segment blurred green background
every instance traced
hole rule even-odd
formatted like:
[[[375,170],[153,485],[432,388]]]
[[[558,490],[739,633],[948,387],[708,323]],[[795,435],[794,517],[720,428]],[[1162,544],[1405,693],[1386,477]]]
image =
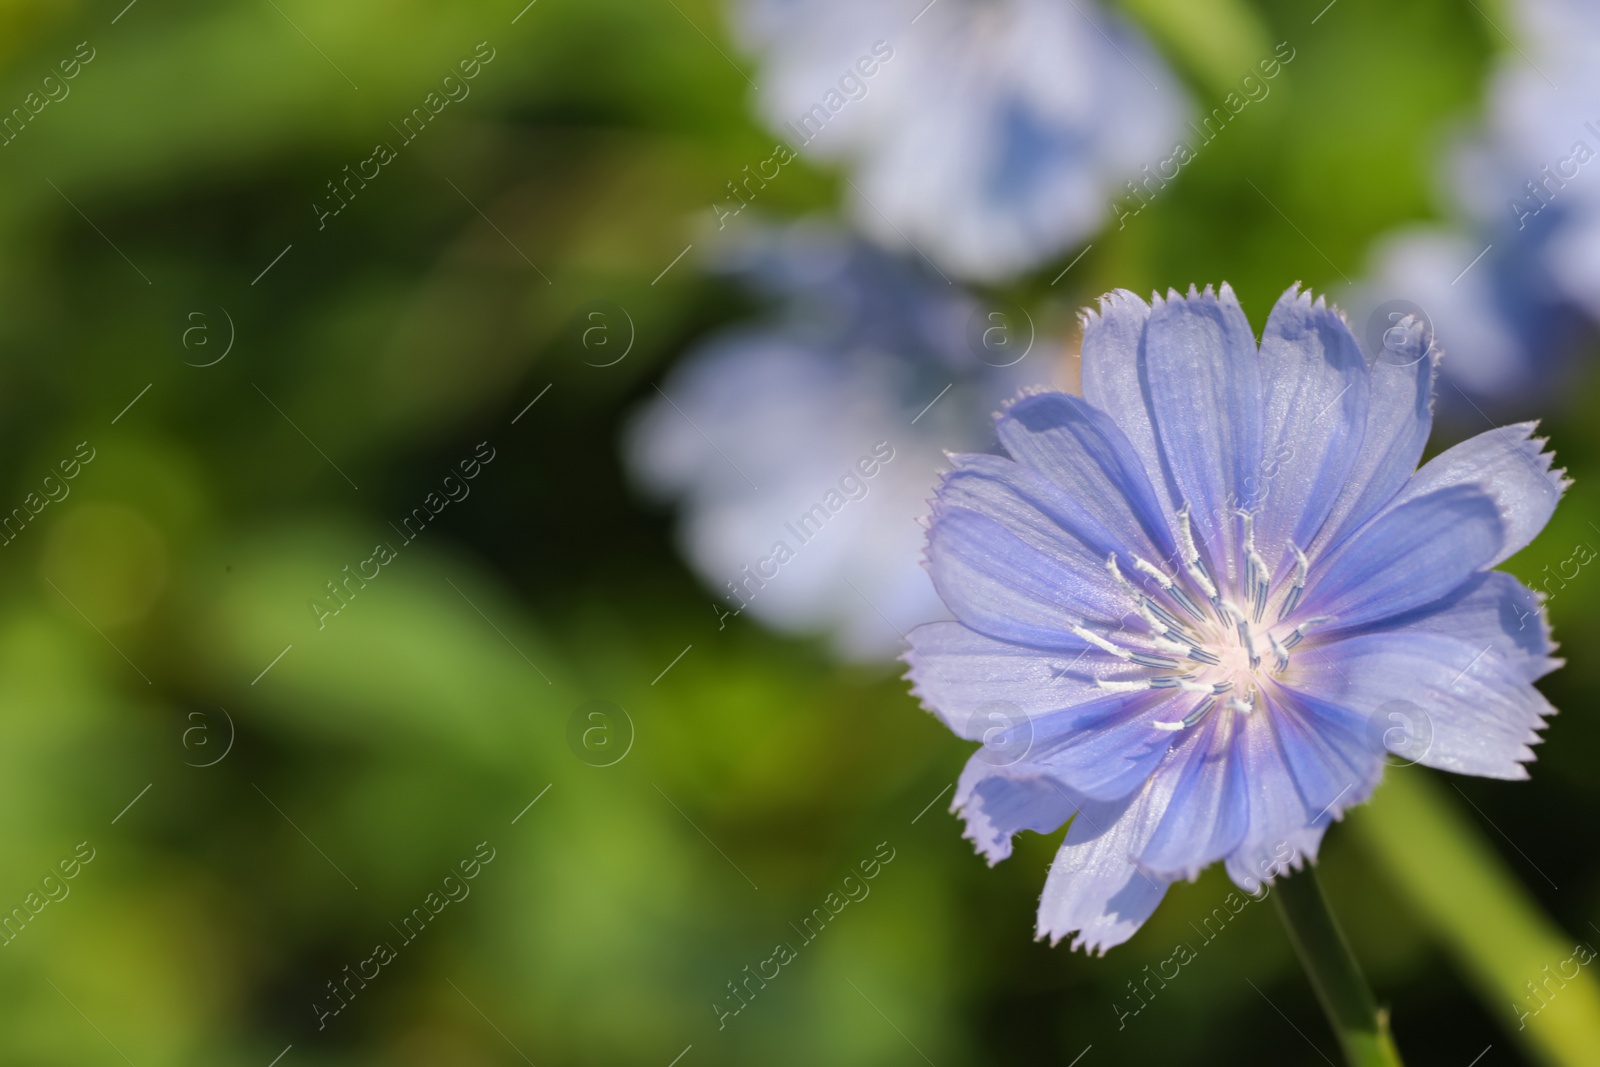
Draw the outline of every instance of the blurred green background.
[[[838,666],[818,643],[787,640],[717,611],[673,551],[670,513],[639,503],[618,462],[618,428],[688,343],[750,310],[737,290],[676,255],[703,233],[728,178],[771,152],[713,0],[247,1],[0,3],[0,104],[12,107],[85,40],[95,57],[0,157],[0,507],[60,492],[0,552],[0,907],[61,892],[0,949],[0,1063],[25,1065],[822,1064],[1321,1063],[1336,1047],[1269,905],[1251,905],[1139,1016],[1118,1021],[1137,982],[1231,892],[1219,868],[1177,888],[1133,942],[1098,960],[1033,942],[1033,910],[1058,836],[1023,835],[1015,858],[989,871],[944,809],[968,748],[909,699],[895,667]],[[1069,311],[1103,292],[1231,280],[1255,324],[1297,278],[1339,299],[1379,232],[1434,213],[1434,153],[1451,125],[1472,118],[1502,39],[1487,0],[1341,0],[1312,24],[1322,3],[1131,0],[1125,4],[1208,108],[1265,42],[1290,41],[1298,54],[1271,92],[1124,231],[1108,230],[1057,287],[1053,268],[1004,296]],[[1543,686],[1560,709],[1527,784],[1465,780],[1405,767],[1328,838],[1321,870],[1410,1063],[1600,1063],[1600,1001],[1590,969],[1519,1029],[1521,986],[1600,938],[1600,780],[1595,777],[1600,579],[1586,569],[1549,603],[1570,663]],[[1526,579],[1600,537],[1600,434],[1587,387],[1544,425],[1577,483],[1545,535],[1510,567]],[[322,229],[310,205],[482,41],[494,57],[449,108]],[[493,454],[469,488],[320,629],[306,601],[321,596],[473,454]],[[713,1006],[874,852],[894,857],[854,902],[721,1029]],[[838,210],[840,178],[799,163],[762,200],[769,218]],[[625,310],[637,334],[626,360],[596,368],[578,339],[600,302]],[[609,700],[620,760],[595,767],[568,740],[575,709]],[[329,989],[383,942],[400,950],[337,1016]],[[396,927],[432,894],[469,887],[408,942]],[[83,443],[94,458],[68,483],[44,481]],[[446,879],[473,855],[493,854],[470,882]],[[1442,426],[1433,447],[1486,426]],[[76,877],[44,881],[79,849]]]

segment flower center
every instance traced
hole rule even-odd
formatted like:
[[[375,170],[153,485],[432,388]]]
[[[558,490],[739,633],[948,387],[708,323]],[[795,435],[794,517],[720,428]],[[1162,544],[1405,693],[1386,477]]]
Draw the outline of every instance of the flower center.
[[[1179,730],[1196,725],[1220,705],[1245,715],[1260,707],[1263,684],[1288,669],[1291,650],[1303,641],[1312,627],[1327,619],[1291,620],[1303,594],[1310,564],[1299,546],[1289,545],[1295,558],[1294,569],[1273,587],[1270,571],[1255,547],[1253,514],[1239,511],[1242,522],[1242,559],[1233,588],[1221,588],[1195,546],[1187,506],[1176,515],[1179,550],[1172,573],[1134,555],[1126,561],[1136,577],[1130,576],[1114,553],[1105,564],[1114,581],[1131,596],[1143,629],[1130,627],[1127,616],[1117,644],[1083,627],[1072,627],[1075,634],[1125,662],[1150,670],[1148,676],[1096,681],[1100,688],[1120,692],[1171,688],[1197,696],[1192,710],[1180,720],[1152,722],[1157,729]]]

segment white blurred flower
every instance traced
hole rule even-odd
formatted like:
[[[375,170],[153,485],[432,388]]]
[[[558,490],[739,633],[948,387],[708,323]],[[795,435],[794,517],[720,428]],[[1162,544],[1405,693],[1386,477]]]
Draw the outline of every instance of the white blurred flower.
[[[980,361],[968,341],[979,306],[972,298],[872,247],[801,224],[784,232],[762,233],[738,269],[746,281],[778,298],[782,311],[773,321],[730,329],[705,341],[676,367],[630,425],[624,445],[627,464],[645,490],[680,505],[679,543],[686,560],[729,611],[744,611],[787,633],[830,635],[836,652],[854,659],[890,659],[904,648],[904,631],[945,614],[920,563],[924,516],[946,450],[979,450],[993,446],[989,414],[1021,385],[1048,381],[1053,347],[1039,337],[1027,356],[1009,368]]]
[[[1518,46],[1504,56],[1490,82],[1483,120],[1444,155],[1443,180],[1452,220],[1447,226],[1410,228],[1387,237],[1375,247],[1373,281],[1366,294],[1369,303],[1400,296],[1424,309],[1446,354],[1440,368],[1447,384],[1440,399],[1448,404],[1457,389],[1484,404],[1558,399],[1576,342],[1600,321],[1600,108],[1600,5],[1572,0],[1523,0],[1515,6]]]
[[[891,247],[910,245],[945,270],[978,280],[996,280],[1037,267],[1102,226],[1122,182],[1171,151],[1190,104],[1175,77],[1134,29],[1090,0],[752,0],[737,0],[736,20],[748,44],[764,58],[756,104],[766,121],[804,155],[848,164],[854,213],[864,230]]]

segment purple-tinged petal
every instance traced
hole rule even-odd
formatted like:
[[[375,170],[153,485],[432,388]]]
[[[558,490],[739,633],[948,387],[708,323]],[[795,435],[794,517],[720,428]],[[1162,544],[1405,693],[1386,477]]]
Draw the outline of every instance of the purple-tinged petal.
[[[1494,566],[1527,545],[1544,528],[1564,490],[1571,484],[1562,469],[1552,469],[1554,454],[1542,451],[1545,440],[1531,437],[1538,424],[1527,422],[1488,430],[1441,453],[1418,470],[1389,506],[1396,507],[1438,489],[1462,485],[1480,488],[1498,504],[1505,529],[1503,547],[1485,566]]]
[[[1321,739],[1298,723],[1286,732],[1276,720],[1283,702],[1268,700],[1269,714],[1252,713],[1237,732],[1235,744],[1239,758],[1247,763],[1248,828],[1238,846],[1226,858],[1226,871],[1237,886],[1253,894],[1280,875],[1299,868],[1305,860],[1315,860],[1321,838],[1336,810],[1320,814],[1323,804],[1311,808],[1293,769],[1293,762],[1305,762],[1302,756],[1292,761],[1287,749],[1292,745],[1316,745]],[[1326,787],[1313,780],[1314,796],[1326,792]]]
[[[1464,585],[1499,552],[1504,537],[1499,508],[1482,490],[1461,485],[1435,492],[1386,511],[1315,568],[1296,616],[1301,619],[1332,618],[1322,629],[1351,629],[1433,603]]]
[[[1127,593],[1115,584],[1105,568],[1105,555],[1067,532],[1045,509],[1059,500],[1060,494],[1041,477],[1000,456],[960,456],[960,465],[942,480],[928,534],[927,562],[935,587],[958,620],[990,636],[1044,648],[1080,648],[1088,646],[1070,629],[1088,620],[1120,629],[1124,616],[1138,623]]]
[[[1098,677],[1113,681],[1149,675],[1148,669],[1129,664],[1093,647],[1067,652],[1033,648],[988,637],[957,622],[935,622],[918,627],[908,635],[911,649],[905,656],[913,695],[934,711],[958,737],[981,741],[993,725],[988,713],[1002,706],[1018,716],[1030,718],[1092,703],[1104,704],[1110,694],[1095,682]]]
[[[1054,944],[1074,933],[1071,948],[1102,955],[1106,950],[1129,939],[1155,910],[1170,883],[1139,870],[1129,857],[1143,848],[1152,827],[1142,816],[1142,793],[1115,803],[1087,803],[1078,812],[1051,867],[1040,902],[1037,925],[1037,936]]]
[[[976,849],[992,866],[1011,855],[1013,835],[1025,829],[1048,834],[1062,826],[1080,806],[1081,801],[1051,777],[1032,768],[998,767],[985,760],[986,753],[980,749],[968,762],[959,780],[950,810],[961,815],[966,823],[965,838],[973,841]]]
[[[1026,763],[1045,769],[1074,790],[1096,800],[1113,800],[1126,796],[1149,779],[1173,743],[1174,732],[1152,726],[1156,721],[1176,722],[1192,711],[1200,698],[1186,693],[1183,700],[1169,695],[1172,690],[1108,695],[1104,700],[1033,719],[1027,724],[993,738],[990,742],[996,752],[1010,752],[1026,748]]]
[[[1234,740],[1235,753],[1248,767],[1248,786],[1245,791],[1248,814],[1245,836],[1227,857],[1227,872],[1238,887],[1257,894],[1263,881],[1272,881],[1305,853],[1314,859],[1326,819],[1317,819],[1318,808],[1307,809],[1306,796],[1294,779],[1286,744],[1315,744],[1317,737],[1307,737],[1303,728],[1286,735],[1277,726],[1278,705],[1268,696],[1266,709],[1257,709],[1240,726]]]
[[[1291,545],[1303,550],[1323,524],[1347,479],[1366,422],[1371,375],[1358,345],[1341,315],[1296,286],[1285,292],[1273,308],[1262,337],[1260,355],[1263,396],[1263,460],[1246,485],[1246,505],[1258,508],[1254,523],[1256,544],[1270,571],[1280,575],[1295,563]]]
[[[1233,753],[1236,715],[1223,703],[1172,747],[1148,786],[1147,803],[1160,812],[1149,843],[1134,857],[1141,868],[1159,878],[1194,880],[1203,868],[1232,852],[1245,835],[1248,819],[1246,770]]]
[[[1145,335],[1143,373],[1165,468],[1176,496],[1189,505],[1197,538],[1205,542],[1214,571],[1228,572],[1234,564],[1237,522],[1234,513],[1246,499],[1246,486],[1262,461],[1262,399],[1259,358],[1251,328],[1230,287],[1224,283],[1219,291],[1190,292],[1186,300],[1174,291],[1154,302]]]
[[[1532,683],[1563,664],[1551,655],[1556,649],[1540,596],[1509,574],[1497,571],[1480,575],[1445,600],[1399,618],[1381,621],[1375,628],[1381,632],[1444,634],[1483,648],[1520,673],[1525,680]]]
[[[1419,324],[1407,323],[1402,343],[1395,344],[1370,365],[1371,382],[1369,404],[1359,448],[1336,501],[1306,553],[1314,558],[1337,546],[1368,521],[1399,492],[1416,469],[1431,430],[1433,386],[1437,368],[1438,350],[1429,348],[1427,336]]]
[[[1426,765],[1453,772],[1508,779],[1528,778],[1524,764],[1535,758],[1530,746],[1539,742],[1537,732],[1553,709],[1517,666],[1494,654],[1492,644],[1477,646],[1459,638],[1428,632],[1382,632],[1365,634],[1320,645],[1313,655],[1297,656],[1285,683],[1297,692],[1371,722],[1394,707],[1421,721],[1408,730],[1408,739],[1422,750],[1420,756],[1408,751],[1403,754]]]
[[[1346,708],[1279,687],[1267,700],[1278,745],[1305,810],[1302,821],[1306,825],[1323,825],[1342,816],[1345,809],[1365,800],[1376,787],[1383,773],[1383,755],[1372,745],[1367,720]]]
[[[960,737],[985,743],[977,757],[993,765],[1010,765],[1016,773],[1047,773],[1084,795],[1115,800],[1140,786],[1159,762],[1174,735],[1149,724],[1180,719],[1192,708],[1195,697],[1174,690],[1106,691],[1095,680],[1115,681],[1150,673],[1092,648],[1066,653],[1024,647],[989,638],[958,623],[926,624],[910,634],[913,650],[906,655],[914,693]]]
[[[1048,478],[1083,517],[1076,525],[1086,521],[1106,532],[1094,542],[1108,550],[1117,547],[1125,556],[1130,551],[1150,560],[1167,559],[1175,550],[1162,497],[1158,497],[1132,444],[1111,418],[1081,398],[1061,393],[1040,393],[1022,397],[1008,407],[996,423],[999,440],[1015,460]]]
[[[1129,290],[1119,289],[1102,297],[1098,313],[1086,310],[1083,315],[1083,338],[1081,348],[1081,381],[1084,398],[1097,409],[1110,415],[1128,438],[1159,495],[1165,500],[1165,479],[1147,392],[1141,381],[1145,330],[1150,316],[1150,305]]]
[[[1228,873],[1239,886],[1254,894],[1262,881],[1268,882],[1314,858],[1324,829],[1350,807],[1368,798],[1382,776],[1382,757],[1369,742],[1365,721],[1348,711],[1274,687],[1265,692],[1265,706],[1247,716],[1237,732],[1234,755],[1246,766],[1249,826],[1239,845],[1228,857]]]

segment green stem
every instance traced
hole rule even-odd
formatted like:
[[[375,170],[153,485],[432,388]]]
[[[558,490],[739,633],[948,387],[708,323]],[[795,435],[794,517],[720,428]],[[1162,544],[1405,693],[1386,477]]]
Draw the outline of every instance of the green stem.
[[[1380,1011],[1355,959],[1328,906],[1313,867],[1308,865],[1300,872],[1277,880],[1273,888],[1277,909],[1320,1002],[1340,1042],[1347,1063],[1354,1067],[1401,1067],[1402,1062],[1388,1029],[1387,1011]]]

